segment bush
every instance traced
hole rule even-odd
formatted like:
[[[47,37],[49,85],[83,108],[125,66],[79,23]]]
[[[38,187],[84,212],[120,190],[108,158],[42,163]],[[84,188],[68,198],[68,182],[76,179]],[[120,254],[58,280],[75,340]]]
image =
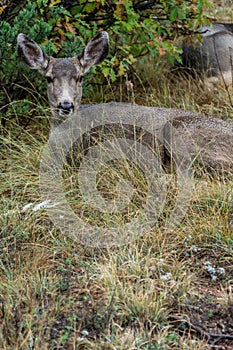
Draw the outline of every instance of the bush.
[[[92,68],[101,73],[98,78],[102,84],[107,77],[113,83],[120,77],[124,77],[130,70],[134,69],[136,61],[142,56],[149,55],[154,59],[160,55],[166,55],[171,60],[178,56],[179,50],[172,42],[176,36],[190,34],[195,26],[199,25],[207,19],[203,17],[203,7],[208,0],[184,1],[178,0],[140,1],[110,0],[87,1],[83,0],[77,1],[49,0],[21,1],[14,6],[8,4],[0,8],[1,19],[0,26],[0,43],[1,71],[0,84],[2,88],[0,93],[2,117],[7,118],[13,113],[8,104],[14,101],[31,98],[33,87],[31,82],[35,83],[36,89],[39,93],[35,100],[42,103],[45,92],[45,80],[38,73],[28,69],[20,63],[16,55],[16,42],[17,36],[21,31],[32,38],[41,45],[48,54],[58,57],[74,55],[79,52],[86,42],[100,30],[105,30],[109,31],[111,52],[108,59],[104,61],[101,68]],[[25,113],[25,108],[22,109],[22,104],[18,102],[14,106],[19,114]],[[23,84],[23,89],[18,87]]]

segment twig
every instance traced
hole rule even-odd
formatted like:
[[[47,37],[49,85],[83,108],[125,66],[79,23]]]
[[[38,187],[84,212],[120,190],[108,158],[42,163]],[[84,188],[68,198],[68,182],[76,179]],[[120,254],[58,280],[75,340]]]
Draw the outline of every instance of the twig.
[[[224,339],[229,339],[233,340],[233,335],[229,334],[211,333],[204,331],[200,326],[193,324],[193,323],[186,319],[182,319],[178,318],[177,320],[178,320],[187,324],[193,329],[200,333],[202,336],[206,338],[208,342],[213,338],[215,339],[214,344],[218,342],[219,340]]]

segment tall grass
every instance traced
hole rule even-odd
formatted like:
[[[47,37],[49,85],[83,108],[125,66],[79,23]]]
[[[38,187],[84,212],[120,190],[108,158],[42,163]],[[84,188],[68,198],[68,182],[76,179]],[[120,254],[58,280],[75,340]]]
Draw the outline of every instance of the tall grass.
[[[43,205],[39,187],[39,169],[41,156],[48,137],[48,125],[44,118],[35,115],[35,122],[30,122],[26,127],[12,121],[7,122],[7,132],[0,136],[1,151],[0,166],[0,282],[0,349],[132,349],[158,349],[197,350],[212,349],[215,345],[229,350],[232,345],[232,311],[233,299],[232,290],[233,238],[232,197],[232,179],[211,179],[207,174],[196,179],[189,209],[184,219],[176,230],[169,232],[161,224],[149,229],[142,235],[119,247],[94,248],[82,245],[58,229],[50,219]],[[147,61],[139,63],[137,75],[123,82],[118,90],[112,86],[95,94],[96,101],[125,100],[146,105],[180,108],[210,114],[232,122],[232,111],[226,91],[220,86],[217,91],[209,91],[201,82],[172,78],[166,65]],[[120,163],[103,166],[98,182],[102,194],[112,199],[116,194],[116,184],[121,176],[133,181],[141,192],[146,191],[146,183],[140,180],[141,174],[127,165]],[[76,196],[76,186],[75,169],[66,165],[64,169],[64,190],[77,211],[83,203],[80,194]],[[112,225],[111,217],[105,216],[103,222],[86,209],[85,214],[96,224]],[[85,95],[84,102],[94,102],[94,95]],[[220,334],[217,341],[211,334]],[[135,204],[141,203],[142,198],[138,198]],[[231,6],[231,2],[224,1],[226,5]],[[133,211],[127,213],[129,219]]]
[[[212,180],[207,176],[196,180],[195,188],[188,213],[178,228],[172,232],[164,231],[163,225],[147,231],[143,235],[120,247],[91,248],[80,244],[64,234],[52,224],[44,208],[37,205],[42,201],[39,189],[39,164],[48,133],[47,124],[38,133],[31,124],[25,129],[11,124],[9,132],[1,136],[1,148],[2,156],[0,161],[1,175],[0,191],[1,225],[0,294],[1,304],[0,349],[210,349],[209,339],[197,330],[202,327],[202,320],[207,319],[208,325],[206,333],[220,332],[217,328],[211,331],[214,320],[224,317],[225,326],[228,331],[227,316],[230,312],[232,301],[232,227],[229,220],[231,213],[232,183],[231,179]],[[219,107],[212,104],[197,105],[195,93],[189,95],[182,82],[170,83],[163,70],[156,67],[157,82],[149,81],[145,84],[145,71],[140,82],[142,89],[138,86],[134,93],[134,99],[143,102],[143,92],[145,95],[144,104],[162,105],[172,107],[182,107],[198,111],[208,108],[211,114],[220,114]],[[103,192],[107,189],[111,198],[115,195],[115,185],[119,178],[119,170],[102,167],[104,177],[99,178],[99,186]],[[75,189],[74,170],[67,167],[65,179],[67,194],[72,194],[71,188]],[[230,111],[228,104],[226,92],[221,90],[222,101],[226,106],[224,110]],[[127,169],[130,181],[134,178],[137,185],[138,172]],[[189,91],[195,91],[195,83],[185,81],[184,84],[194,84]],[[203,96],[208,94],[201,85],[198,91],[202,91]],[[110,224],[112,218],[105,217],[105,225]],[[78,204],[80,199],[76,197],[70,200]],[[230,344],[228,339],[219,341]],[[95,224],[100,219],[92,218]],[[182,88],[187,94],[181,93]]]

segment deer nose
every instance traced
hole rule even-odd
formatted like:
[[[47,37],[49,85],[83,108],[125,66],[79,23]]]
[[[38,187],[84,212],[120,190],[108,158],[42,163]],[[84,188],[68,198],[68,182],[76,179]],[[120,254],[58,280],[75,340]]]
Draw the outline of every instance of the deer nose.
[[[59,109],[68,114],[73,112],[74,108],[74,107],[73,103],[71,103],[66,101],[62,103],[59,103]]]

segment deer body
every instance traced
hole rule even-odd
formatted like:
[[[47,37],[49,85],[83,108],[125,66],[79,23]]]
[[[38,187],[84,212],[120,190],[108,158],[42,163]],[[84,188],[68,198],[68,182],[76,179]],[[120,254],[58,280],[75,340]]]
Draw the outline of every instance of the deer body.
[[[201,28],[202,41],[192,45],[184,44],[182,48],[183,51],[181,55],[183,63],[182,66],[192,72],[193,71],[206,78],[206,83],[210,86],[224,79],[224,83],[228,85],[232,84],[233,76],[232,78],[233,50],[233,24],[215,23],[211,25],[206,25]]]
[[[167,128],[168,122],[181,134],[184,141],[183,150],[187,148],[194,161],[198,160],[211,172],[220,171],[233,172],[233,125],[214,117],[197,114],[187,111],[172,109],[139,106],[121,103],[108,103],[110,104],[94,105],[84,108],[81,117],[88,117],[89,112],[94,111],[96,118],[103,113],[109,113],[110,115],[131,113],[136,120],[144,116],[144,121],[147,120],[147,115],[152,116],[152,120],[161,133],[166,133],[169,128]],[[30,67],[39,71],[47,78],[48,84],[48,98],[52,114],[52,128],[56,127],[63,120],[72,116],[76,116],[80,106],[82,94],[82,78],[85,74],[93,65],[101,63],[108,53],[109,48],[108,35],[106,32],[102,32],[92,39],[81,53],[75,57],[69,58],[55,58],[47,56],[42,50],[37,43],[27,37],[23,34],[19,34],[18,39],[18,52],[21,59]],[[130,133],[134,132],[134,125],[130,131]],[[148,142],[151,142],[150,137]]]

